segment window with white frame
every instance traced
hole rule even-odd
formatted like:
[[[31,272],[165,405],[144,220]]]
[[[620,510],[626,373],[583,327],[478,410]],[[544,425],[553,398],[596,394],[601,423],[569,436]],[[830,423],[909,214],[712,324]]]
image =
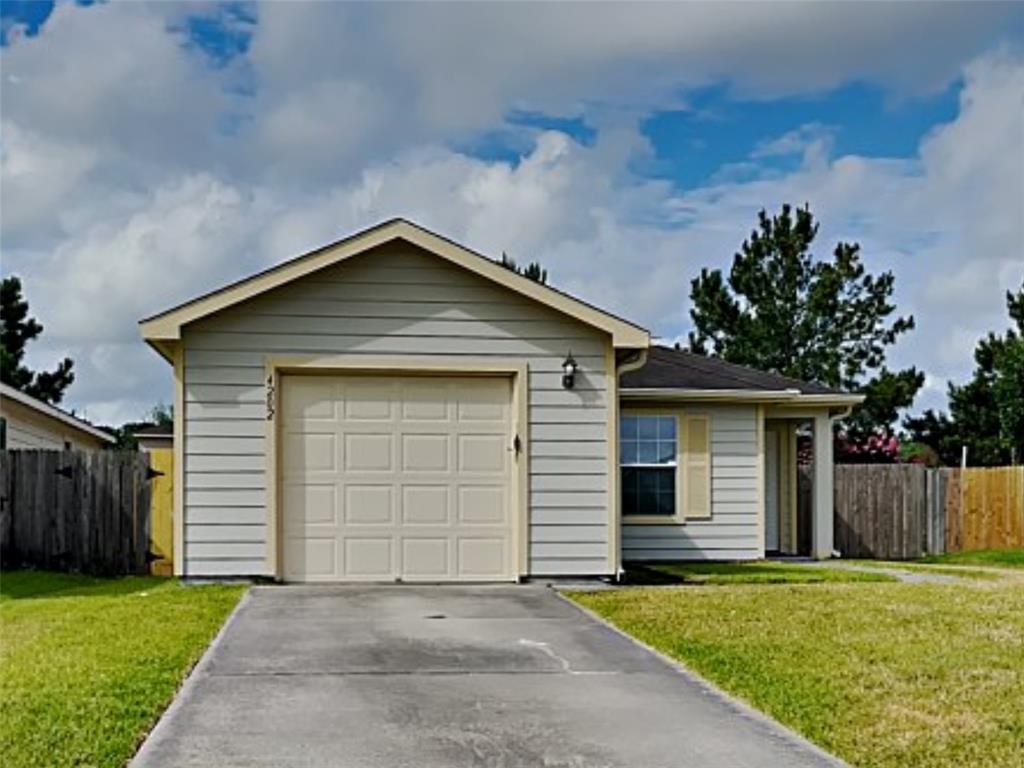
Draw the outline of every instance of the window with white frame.
[[[623,414],[620,421],[620,452],[622,507],[622,516],[673,518],[677,512],[677,496],[676,492],[678,455],[677,417],[673,415],[649,414]]]

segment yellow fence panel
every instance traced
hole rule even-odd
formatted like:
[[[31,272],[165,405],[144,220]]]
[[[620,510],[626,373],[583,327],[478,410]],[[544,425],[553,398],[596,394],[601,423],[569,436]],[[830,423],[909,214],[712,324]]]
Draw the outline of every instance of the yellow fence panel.
[[[151,515],[151,551],[158,557],[151,563],[151,570],[154,575],[169,576],[173,575],[173,499],[174,455],[173,449],[158,449],[150,451],[151,467],[162,474],[155,477],[152,482]]]

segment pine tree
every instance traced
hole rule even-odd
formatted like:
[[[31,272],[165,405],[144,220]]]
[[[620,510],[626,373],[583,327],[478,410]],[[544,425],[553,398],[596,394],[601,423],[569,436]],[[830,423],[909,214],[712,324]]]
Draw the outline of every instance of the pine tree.
[[[40,336],[44,329],[38,321],[29,315],[29,306],[22,294],[22,286],[19,277],[11,275],[0,282],[0,379],[5,383],[38,399],[51,404],[59,404],[67,387],[74,381],[73,362],[68,358],[63,359],[53,371],[35,372],[23,364],[27,343]]]
[[[891,302],[895,278],[890,271],[873,276],[864,269],[858,243],[837,243],[831,260],[817,259],[810,252],[819,228],[808,207],[794,209],[785,204],[779,215],[769,217],[763,209],[759,214],[757,227],[735,255],[727,278],[718,270],[705,269],[692,281],[691,314],[695,328],[689,337],[691,350],[772,372],[865,394],[866,400],[843,425],[845,440],[857,444],[880,432],[890,432],[900,409],[910,406],[925,377],[916,367],[894,372],[885,367],[886,349],[915,325],[912,316],[890,318],[896,308]]]

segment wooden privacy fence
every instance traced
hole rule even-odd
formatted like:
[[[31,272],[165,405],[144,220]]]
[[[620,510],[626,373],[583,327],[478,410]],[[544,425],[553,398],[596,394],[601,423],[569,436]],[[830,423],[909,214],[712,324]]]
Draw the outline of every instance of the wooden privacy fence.
[[[927,554],[991,548],[1024,548],[1024,467],[931,469],[918,465],[836,465],[835,470],[835,548],[845,557],[870,557],[892,559],[913,559]]]
[[[1024,466],[1012,467],[986,468],[944,471],[952,473],[948,481],[944,507],[945,515],[946,551],[961,551],[1000,548],[1024,548]]]
[[[104,451],[91,453],[29,450],[0,451],[0,557],[5,568],[27,566],[100,575],[149,573],[151,472],[148,457],[145,453]]]

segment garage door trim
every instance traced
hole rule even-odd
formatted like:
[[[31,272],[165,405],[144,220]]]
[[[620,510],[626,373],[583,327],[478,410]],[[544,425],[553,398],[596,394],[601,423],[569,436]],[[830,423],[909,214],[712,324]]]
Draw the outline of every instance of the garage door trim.
[[[267,466],[267,568],[277,581],[283,580],[283,528],[280,473],[281,469],[279,432],[281,420],[281,376],[288,374],[311,375],[384,374],[426,376],[487,376],[504,375],[512,378],[511,431],[519,439],[520,451],[513,459],[510,507],[515,518],[512,544],[516,575],[521,578],[528,573],[528,484],[529,480],[528,387],[528,364],[523,360],[493,358],[386,356],[343,355],[339,356],[287,356],[267,358],[265,363]]]

